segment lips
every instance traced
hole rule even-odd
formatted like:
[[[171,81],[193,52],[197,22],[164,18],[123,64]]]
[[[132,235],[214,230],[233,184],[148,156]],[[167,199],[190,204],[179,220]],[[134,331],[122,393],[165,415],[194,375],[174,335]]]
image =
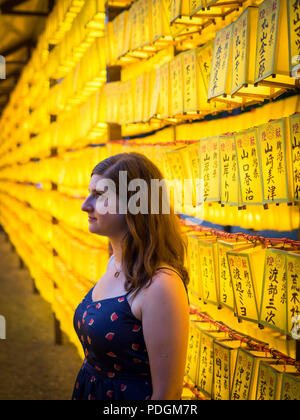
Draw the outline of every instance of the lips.
[[[98,219],[89,216],[88,219],[89,222],[92,223],[96,222],[97,220]]]

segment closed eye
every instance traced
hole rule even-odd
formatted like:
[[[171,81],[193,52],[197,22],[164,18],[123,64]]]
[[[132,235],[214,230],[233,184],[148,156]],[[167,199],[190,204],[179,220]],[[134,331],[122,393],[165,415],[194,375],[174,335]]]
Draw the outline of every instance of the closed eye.
[[[91,195],[92,196],[97,199],[98,198],[104,194],[104,193],[105,192],[101,191],[102,192],[94,190],[90,193]]]
[[[95,192],[93,194],[95,198],[98,198],[103,195],[103,193]]]

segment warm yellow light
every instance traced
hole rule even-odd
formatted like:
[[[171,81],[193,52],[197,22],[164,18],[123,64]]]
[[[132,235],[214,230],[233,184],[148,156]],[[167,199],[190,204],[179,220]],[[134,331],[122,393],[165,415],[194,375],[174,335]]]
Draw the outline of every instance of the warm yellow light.
[[[83,51],[86,51],[87,47],[88,49],[90,45],[90,42],[82,42],[79,46],[75,48],[76,52],[77,50],[81,51],[79,50]]]
[[[95,127],[89,132],[92,133],[96,134],[103,133],[105,131],[106,127]]]
[[[180,22],[190,24],[201,25],[203,22],[203,20],[200,16],[199,18],[193,17],[192,19],[188,16],[181,16],[180,18]]]
[[[133,59],[129,57],[124,56],[120,58],[120,61],[125,62],[132,62],[133,60]]]
[[[72,104],[80,104],[81,102],[81,100],[73,98],[74,99],[69,99],[69,101],[68,102]]]
[[[102,122],[98,122],[96,125],[97,127],[101,127],[106,128],[107,126],[107,124]]]
[[[84,0],[73,0],[71,6],[69,7],[76,7],[81,8],[84,4],[85,3]]]
[[[106,79],[106,74],[107,73],[103,72],[103,76],[101,77],[96,77],[94,78],[94,82],[104,83],[102,82],[104,81],[105,83]]]
[[[88,34],[89,37],[100,37],[104,35],[104,32],[102,31],[97,31],[91,30],[93,31],[89,31]]]
[[[104,29],[104,22],[98,22],[93,21],[89,22],[86,26],[87,28],[96,29]]]
[[[98,90],[99,86],[89,86],[85,87],[82,93],[83,95],[84,93],[84,95]]]
[[[56,45],[59,41],[57,38],[49,38],[49,44]]]
[[[61,26],[61,31],[62,29],[66,31],[67,31],[71,29],[71,24],[67,22],[63,22]]]
[[[146,51],[156,51],[156,48],[153,46],[145,46],[142,48]]]
[[[100,87],[103,83],[105,80],[100,80],[102,81],[98,81],[88,82],[87,85],[89,87]]]
[[[68,59],[70,60],[65,60],[62,62],[62,66],[67,68],[71,68],[77,63],[73,60]]]
[[[178,120],[179,119],[173,118],[165,118],[165,120],[176,123]]]
[[[77,14],[77,13],[70,11],[68,11],[66,15],[65,22],[71,22],[73,21]]]
[[[70,67],[68,66],[59,66],[58,68],[58,72],[68,72],[70,69]]]
[[[184,45],[184,49],[193,49],[195,46],[195,44],[191,42],[185,42]]]
[[[75,54],[74,52],[74,57],[81,59],[83,57],[84,53],[85,52],[76,52]]]
[[[87,135],[90,137],[96,138],[101,136],[102,134],[103,136],[104,131],[102,130],[100,130],[97,132],[93,130],[92,132]]]
[[[99,20],[100,19],[105,19],[105,12],[100,12],[96,13],[96,14],[94,18],[95,19]]]
[[[134,51],[130,53],[132,56],[142,58],[147,58],[148,56],[149,55],[145,52],[139,51]]]

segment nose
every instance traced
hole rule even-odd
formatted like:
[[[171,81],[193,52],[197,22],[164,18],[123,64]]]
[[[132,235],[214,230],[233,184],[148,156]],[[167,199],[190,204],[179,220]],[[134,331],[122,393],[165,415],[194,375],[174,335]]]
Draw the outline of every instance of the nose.
[[[87,198],[84,202],[81,207],[81,210],[87,212],[92,212],[94,209],[92,201],[93,200],[89,197],[87,197]]]

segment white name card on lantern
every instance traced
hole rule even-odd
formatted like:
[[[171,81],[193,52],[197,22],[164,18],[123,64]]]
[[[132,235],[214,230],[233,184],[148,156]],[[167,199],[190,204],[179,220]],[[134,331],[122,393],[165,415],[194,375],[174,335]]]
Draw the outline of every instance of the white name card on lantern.
[[[197,83],[196,60],[196,50],[192,49],[182,53],[183,80],[183,87],[184,85],[183,94],[183,106],[184,112],[193,111],[197,111],[198,106],[197,105]]]
[[[198,106],[200,112],[210,112],[211,110],[224,107],[224,103],[215,101],[209,102],[208,103],[207,98],[209,85],[209,81],[211,72],[212,64],[213,49],[214,39],[201,46],[196,49],[196,53],[198,69],[197,76],[198,80],[197,84]]]
[[[219,137],[215,136],[210,138],[200,140],[200,176],[204,183],[204,201],[220,201],[220,170],[219,147]]]
[[[123,104],[123,116],[124,120],[119,122],[124,123],[128,123],[133,122],[133,113],[132,92],[132,82],[133,81],[129,80],[125,82],[122,82],[122,88],[121,88],[123,100],[122,102]]]
[[[170,61],[170,70],[171,92],[171,109],[172,115],[179,114],[183,112],[183,81],[182,66],[181,53],[174,58],[174,59]]]
[[[282,384],[280,400],[300,400],[300,375],[294,376],[290,374],[286,373],[283,373]]]
[[[133,3],[129,10],[129,14],[128,31],[129,29],[131,35],[130,40],[130,49],[133,50],[137,49],[140,44],[140,33],[138,29],[139,29],[138,13],[138,8],[140,4],[141,0],[138,1]]]
[[[144,122],[149,120],[150,106],[150,99],[149,101],[150,93],[150,72],[146,72],[145,74],[144,72],[144,87],[143,106],[143,120]]]
[[[183,159],[181,154],[179,150],[169,150],[166,154],[171,171],[172,177],[172,181],[169,186],[170,186],[170,193],[171,195],[173,190],[173,201],[174,211],[181,213],[183,212],[184,194],[184,185],[185,171]]]
[[[201,336],[200,356],[199,363],[199,374],[197,383],[200,390],[204,393],[210,397],[212,394],[213,372],[214,363],[213,354],[213,348],[214,336],[213,336],[202,331]]]
[[[183,16],[189,16],[189,0],[170,0],[171,4],[171,8],[170,23],[171,23],[179,17],[180,18]]]
[[[126,13],[126,22],[124,38],[124,51],[125,53],[129,51],[130,47],[131,37],[132,27],[131,29],[132,21],[132,16],[131,9],[130,7],[129,11],[126,11],[122,13]]]
[[[141,33],[141,46],[143,46],[149,44],[151,38],[150,29],[150,4],[149,0],[142,0],[140,5],[139,8],[139,22]]]
[[[115,46],[115,52],[116,58],[118,58],[127,52],[126,47],[124,44],[127,15],[128,11],[123,11],[125,12],[121,13],[112,21],[114,38]]]
[[[300,328],[299,324],[300,310],[300,254],[295,252],[287,252],[286,259],[287,286],[287,327],[288,333],[295,339],[300,339]]]
[[[240,348],[238,351],[232,388],[231,391],[231,400],[253,400],[255,399],[258,374],[260,362],[263,361],[273,362],[276,360],[264,352],[244,348]]]
[[[191,174],[193,182],[193,187],[194,205],[199,207],[197,210],[200,210],[199,208],[203,203],[203,183],[201,178],[200,180],[200,146],[199,148],[200,142],[189,144],[186,148],[186,153],[187,157],[190,167]],[[199,215],[201,214],[199,211]]]
[[[152,39],[153,43],[155,41],[162,36],[163,30],[163,23],[162,18],[163,20],[162,13],[162,7],[161,0],[151,0],[151,14],[152,34]]]
[[[233,289],[226,253],[227,251],[235,249],[239,247],[245,246],[246,242],[227,239],[228,240],[218,240],[218,268],[219,292],[220,304],[224,305],[233,311],[235,308]]]
[[[197,55],[198,61],[204,84],[205,92],[206,90],[206,96],[209,86],[209,81],[211,70],[213,51],[213,45],[214,43],[212,39],[211,41],[202,46],[197,48]]]
[[[248,400],[249,393],[254,359],[252,355],[240,348],[238,351],[236,362],[232,388],[231,393],[231,400]]]
[[[239,184],[237,162],[237,158],[235,142],[234,136],[230,135],[226,136],[220,136],[220,161],[221,169],[220,167],[221,175],[221,203],[235,205],[239,205]]]
[[[171,7],[170,22],[170,23],[174,21],[175,19],[181,15],[181,4],[182,0],[170,0]]]
[[[205,303],[209,302],[218,305],[218,293],[216,277],[217,275],[217,255],[217,244],[206,241],[199,241],[199,258],[201,274],[202,298]]]
[[[277,392],[277,387],[279,372],[267,363],[261,360],[259,364],[259,369],[257,381],[256,392],[256,400],[275,400]]]
[[[260,246],[255,247],[250,247],[249,249],[232,251],[228,251],[226,255],[227,255],[233,289],[238,317],[254,322],[258,322],[259,316],[259,308],[262,284],[265,250]]]
[[[235,136],[238,165],[239,175],[241,190],[241,201],[242,205],[251,204],[262,204],[263,200],[262,187],[262,181],[260,157],[259,153],[257,137],[257,128],[246,130],[236,134]]]
[[[278,25],[278,19],[280,7],[280,0],[266,0],[259,4],[257,28],[256,62],[255,65],[255,83],[269,76],[273,73],[274,67]]]
[[[249,8],[247,8],[239,17],[233,24],[232,52],[232,69],[231,90],[231,94],[237,91],[240,87],[246,83],[246,76],[247,56],[247,44],[248,24],[248,20]]]
[[[167,62],[160,67],[160,86],[159,107],[160,115],[162,118],[166,118],[170,116],[170,105],[169,107],[170,99],[170,83],[169,66],[169,62]]]
[[[300,20],[299,15],[300,17],[300,2],[297,0],[287,0],[288,24],[289,46],[289,63],[290,73],[292,74],[293,70],[299,75],[300,51],[300,25],[299,27]]]
[[[134,119],[136,123],[142,121],[143,115],[143,105],[144,85],[144,74],[142,74],[136,78],[135,83],[135,96],[134,111],[135,115]]]
[[[293,191],[293,195],[294,201],[300,201],[300,112],[289,117],[290,125],[290,137],[291,157],[292,169]]]
[[[153,87],[151,90],[152,92],[150,108],[150,113],[149,117],[151,118],[157,114],[158,104],[160,89],[160,70],[158,67],[156,70],[152,70],[151,75],[151,84]]]
[[[192,16],[203,8],[203,0],[189,0],[190,17],[191,16]]]
[[[264,325],[269,326],[283,333],[286,333],[286,303],[287,305],[286,296],[286,252],[271,248],[267,248],[265,257],[264,268],[263,290],[259,322]]]
[[[210,99],[224,94],[226,89],[227,73],[230,54],[231,48],[232,34],[232,30],[233,26],[231,24],[216,32],[214,44],[212,63],[208,92],[208,99]]]
[[[226,334],[218,331],[213,331],[211,326],[209,327],[200,327],[201,331],[200,346],[199,365],[198,374],[198,378],[196,383],[199,390],[209,397],[211,397],[213,392],[214,358],[214,340],[217,338],[223,339]]]
[[[288,178],[286,159],[285,128],[285,119],[284,118],[259,126],[259,137],[261,161],[262,165],[263,183],[263,198],[264,202],[269,203],[275,202],[276,203],[289,201]]]
[[[232,310],[234,310],[234,299],[231,279],[226,256],[226,251],[232,248],[225,245],[220,241],[218,241],[218,249],[219,271],[219,281],[220,287],[219,285],[220,295],[220,303]]]
[[[197,326],[197,323],[191,320],[190,321],[189,338],[187,356],[185,372],[185,375],[188,376],[191,381],[195,384],[197,376],[198,360],[200,348],[200,337],[201,333]]]
[[[170,23],[173,19],[177,19],[174,17],[181,6],[181,1],[179,0],[162,0],[162,6],[161,10],[162,14],[165,14],[168,31],[168,35],[170,35],[174,38],[184,29],[183,25],[174,23],[173,22],[171,26]]]
[[[214,371],[213,396],[214,400],[230,400],[230,392],[232,384],[234,369],[237,353],[237,348],[241,345],[240,341],[236,340],[229,341],[229,340],[220,341],[215,340],[214,345]]]
[[[189,268],[190,282],[188,287],[190,292],[199,300],[200,294],[199,296],[201,275],[199,260],[199,251],[198,244],[199,238],[194,235],[188,235],[188,254]]]

